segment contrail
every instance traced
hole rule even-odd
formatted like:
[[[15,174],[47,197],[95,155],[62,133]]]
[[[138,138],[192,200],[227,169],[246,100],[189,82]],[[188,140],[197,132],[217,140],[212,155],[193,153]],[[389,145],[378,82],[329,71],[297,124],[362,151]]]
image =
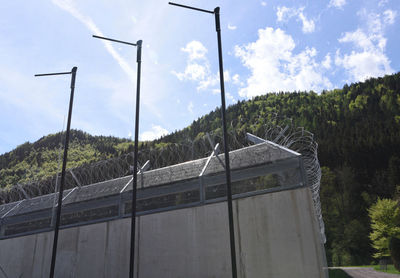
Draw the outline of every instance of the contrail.
[[[104,36],[103,34],[90,17],[83,15],[74,5],[73,1],[69,0],[52,0],[53,4],[57,6],[66,11],[81,22],[93,33],[99,36]],[[110,42],[106,41],[102,41],[106,49],[110,54],[118,63],[123,70],[129,77],[132,82],[136,82],[135,77],[136,76],[135,72],[126,60],[119,55]]]
[[[82,14],[75,6],[73,0],[52,0],[53,4],[64,10],[80,21],[82,23],[94,34],[100,36],[104,36],[100,29],[96,25],[91,18]],[[124,58],[120,56],[109,41],[102,40],[106,49],[110,54],[118,63],[122,69],[128,76],[132,83],[136,83],[136,73],[135,71]],[[160,114],[158,109],[156,109],[149,99],[143,96],[142,100],[143,104],[149,109],[151,110],[152,114],[156,116],[161,119],[162,115]]]

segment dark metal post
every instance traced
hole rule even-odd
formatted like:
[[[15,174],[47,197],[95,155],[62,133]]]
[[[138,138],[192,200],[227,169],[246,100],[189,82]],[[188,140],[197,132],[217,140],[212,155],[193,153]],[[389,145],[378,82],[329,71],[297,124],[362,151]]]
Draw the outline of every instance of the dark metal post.
[[[233,216],[232,194],[231,183],[230,163],[229,156],[228,137],[227,133],[226,120],[225,90],[224,85],[222,49],[221,35],[220,20],[220,8],[216,7],[213,11],[206,10],[184,5],[169,2],[169,4],[176,6],[190,9],[203,12],[209,13],[213,13],[215,16],[215,20],[217,36],[218,44],[219,68],[220,81],[221,95],[221,114],[223,129],[223,134],[225,157],[226,182],[227,192],[228,215],[229,221],[230,245],[231,255],[232,277],[236,278],[237,276],[236,253],[235,248],[235,238]]]
[[[236,256],[235,245],[235,239],[233,217],[232,195],[231,182],[230,161],[229,156],[228,137],[226,123],[226,111],[225,98],[224,77],[223,66],[222,47],[221,36],[219,6],[214,9],[216,28],[218,44],[219,68],[220,79],[221,97],[221,101],[222,105],[221,109],[221,113],[223,129],[223,135],[225,156],[226,176],[227,197],[228,211],[229,222],[230,242],[231,255],[232,273],[232,277],[236,278],[237,276]]]
[[[141,58],[142,44],[142,40],[138,40],[136,44],[124,41],[93,35],[94,38],[97,38],[111,41],[131,45],[137,47],[137,80],[136,101],[135,124],[135,133],[134,156],[133,182],[132,191],[132,203],[131,226],[131,239],[130,256],[130,260],[129,277],[132,278],[134,277],[134,268],[135,246],[135,239],[136,217],[136,210],[137,188],[137,177],[138,161],[139,125],[139,119],[140,97],[140,88],[141,66]]]
[[[49,278],[53,278],[54,277],[57,249],[58,238],[60,222],[61,222],[61,212],[63,193],[65,182],[65,173],[67,161],[67,157],[69,144],[70,129],[74,95],[75,83],[77,67],[73,67],[71,71],[66,73],[43,74],[39,74],[34,76],[58,75],[65,74],[72,74],[71,81],[71,87],[70,85],[71,91],[70,96],[68,117],[66,133],[65,141],[64,146],[64,151],[62,168],[60,189],[59,192],[57,209],[56,220],[54,231],[54,236],[53,243],[51,265]]]
[[[137,189],[137,179],[138,159],[139,127],[140,90],[141,63],[142,39],[137,42],[137,81],[136,104],[135,127],[135,133],[134,156],[133,178],[132,199],[132,204],[131,227],[131,239],[130,260],[130,264],[129,277],[132,278],[134,277],[134,268],[135,246],[135,238],[136,216],[136,211]]]

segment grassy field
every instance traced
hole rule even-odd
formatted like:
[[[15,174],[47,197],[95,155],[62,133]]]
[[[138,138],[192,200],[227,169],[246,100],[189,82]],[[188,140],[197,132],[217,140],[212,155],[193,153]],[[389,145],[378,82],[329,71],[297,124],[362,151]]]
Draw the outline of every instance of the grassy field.
[[[332,278],[351,278],[350,276],[346,274],[343,270],[339,269],[329,269],[329,277]]]

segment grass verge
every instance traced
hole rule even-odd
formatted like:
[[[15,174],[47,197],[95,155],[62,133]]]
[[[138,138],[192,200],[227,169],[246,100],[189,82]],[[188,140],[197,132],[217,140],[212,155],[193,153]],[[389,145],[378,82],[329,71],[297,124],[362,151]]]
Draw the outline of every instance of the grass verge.
[[[395,269],[394,266],[395,265],[389,265],[387,266],[387,270],[385,271],[386,270],[381,270],[379,265],[373,265],[370,267],[373,267],[376,271],[388,273],[395,274],[400,274],[400,272]]]
[[[380,272],[388,273],[392,274],[396,274],[400,275],[400,272],[394,268],[394,265],[387,265],[387,270],[381,270],[380,265],[364,265],[360,266],[351,266],[354,267],[361,267],[372,268],[377,271]],[[331,275],[331,271],[333,271],[332,273],[334,273],[334,272],[337,269],[331,269],[329,270],[330,278],[343,277],[351,277],[346,274],[348,276],[331,276]],[[333,275],[335,275],[336,274],[332,274]]]

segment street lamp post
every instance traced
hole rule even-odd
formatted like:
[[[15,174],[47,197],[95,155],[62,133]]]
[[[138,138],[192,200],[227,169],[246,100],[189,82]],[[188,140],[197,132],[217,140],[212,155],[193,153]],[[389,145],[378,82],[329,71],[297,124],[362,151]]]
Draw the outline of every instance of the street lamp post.
[[[132,278],[134,277],[134,263],[135,241],[136,212],[137,186],[137,180],[138,158],[138,141],[139,125],[140,91],[141,63],[142,40],[139,40],[135,43],[137,44],[124,41],[93,35],[94,38],[96,38],[115,42],[129,45],[137,47],[137,80],[136,101],[135,124],[135,135],[134,154],[133,179],[132,202],[131,229],[131,239],[130,256],[130,260],[129,277]]]
[[[170,2],[168,4],[180,7],[194,10],[215,15],[215,20],[217,36],[218,47],[219,69],[220,80],[221,96],[221,112],[223,131],[223,135],[225,155],[226,184],[227,188],[227,194],[228,214],[229,222],[230,244],[231,255],[232,277],[237,278],[237,273],[235,243],[234,227],[233,218],[232,198],[231,179],[230,166],[229,153],[227,133],[226,120],[225,90],[224,83],[223,69],[222,46],[221,38],[220,17],[220,8],[216,7],[213,11],[202,9]]]
[[[71,72],[50,73],[46,74],[36,74],[35,77],[45,76],[60,75],[71,74],[71,86],[70,84],[71,91],[70,96],[68,117],[66,134],[64,146],[64,151],[62,168],[60,190],[59,190],[56,220],[54,231],[54,236],[53,243],[51,264],[50,273],[50,278],[54,278],[54,273],[56,260],[57,246],[58,240],[59,228],[61,220],[61,212],[63,193],[64,188],[65,184],[65,172],[66,168],[67,158],[69,143],[70,129],[72,112],[75,83],[77,67],[73,67]]]

